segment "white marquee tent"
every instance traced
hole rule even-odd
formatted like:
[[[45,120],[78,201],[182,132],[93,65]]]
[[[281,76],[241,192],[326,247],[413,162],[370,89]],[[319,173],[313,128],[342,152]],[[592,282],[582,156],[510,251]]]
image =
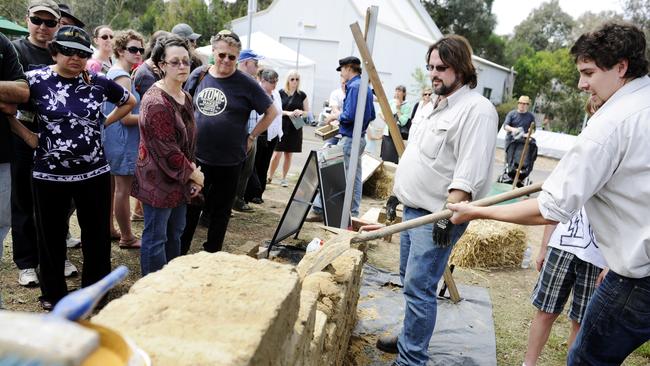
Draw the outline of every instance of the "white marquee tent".
[[[251,40],[251,49],[265,58],[260,61],[260,65],[274,69],[279,75],[278,90],[283,88],[286,77],[290,70],[296,70],[296,62],[298,61],[298,71],[301,77],[300,85],[300,89],[306,93],[311,102],[313,98],[315,66],[315,62],[301,54],[297,60],[298,54],[290,48],[276,41],[267,35],[261,32],[253,32]],[[209,45],[195,49],[198,54],[207,60],[212,54],[212,47]],[[243,48],[246,48],[247,42],[247,36],[241,36],[240,38]]]

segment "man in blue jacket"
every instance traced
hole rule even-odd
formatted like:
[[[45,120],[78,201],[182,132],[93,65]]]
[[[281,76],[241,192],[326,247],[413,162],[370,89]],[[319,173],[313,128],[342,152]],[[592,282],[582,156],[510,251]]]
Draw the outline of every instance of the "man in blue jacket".
[[[329,119],[340,121],[339,128],[339,133],[342,137],[338,144],[343,147],[345,166],[349,168],[352,149],[352,141],[358,97],[359,96],[361,80],[361,62],[359,58],[353,56],[349,56],[339,60],[339,65],[336,71],[339,71],[341,76],[346,82],[346,89],[343,107],[340,114],[332,114]],[[362,133],[360,141],[358,158],[353,191],[353,199],[351,209],[351,216],[356,217],[359,215],[359,209],[361,201],[362,191],[361,157],[365,147],[365,133],[370,122],[376,118],[373,102],[373,96],[371,88],[369,86],[366,91],[367,95],[362,124]],[[305,221],[316,222],[324,221],[319,199],[314,203],[314,208]]]

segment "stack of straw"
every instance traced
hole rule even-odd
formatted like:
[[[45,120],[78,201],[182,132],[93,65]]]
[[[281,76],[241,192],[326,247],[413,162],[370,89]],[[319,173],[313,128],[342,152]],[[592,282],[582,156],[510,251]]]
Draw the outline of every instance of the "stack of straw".
[[[526,245],[526,233],[523,227],[519,225],[499,222],[490,220],[474,220],[470,224],[464,234],[455,246],[452,252],[449,262],[457,266],[469,268],[488,268],[517,267],[521,264]]]

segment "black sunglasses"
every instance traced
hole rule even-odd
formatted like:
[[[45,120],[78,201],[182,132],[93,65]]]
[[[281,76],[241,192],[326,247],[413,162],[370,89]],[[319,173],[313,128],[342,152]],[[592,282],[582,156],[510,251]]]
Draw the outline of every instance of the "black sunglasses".
[[[63,54],[64,56],[71,57],[75,55],[83,59],[87,59],[91,57],[92,53],[85,51],[69,47],[63,46],[59,44],[56,44],[56,47],[59,53]]]
[[[424,93],[423,96],[430,96],[433,94],[431,93]]]
[[[126,48],[127,51],[133,54],[137,54],[139,52],[140,54],[144,54],[145,50],[144,48],[134,47],[136,46],[131,46]]]
[[[227,57],[230,61],[235,61],[237,58],[237,56],[235,55],[224,53],[218,53],[217,56],[221,59],[223,59]]]
[[[288,80],[293,81],[300,81],[300,78],[291,78]]]
[[[426,70],[429,71],[433,71],[434,69],[439,72],[444,72],[450,67],[446,65],[433,65],[427,64],[426,66]]]
[[[59,21],[58,20],[48,19],[43,19],[39,17],[35,16],[30,16],[29,18],[31,23],[37,26],[39,26],[44,23],[47,27],[52,28],[56,27],[59,23]]]
[[[105,35],[107,34],[100,36],[99,38],[103,39],[104,40],[112,39],[115,37],[112,35]]]

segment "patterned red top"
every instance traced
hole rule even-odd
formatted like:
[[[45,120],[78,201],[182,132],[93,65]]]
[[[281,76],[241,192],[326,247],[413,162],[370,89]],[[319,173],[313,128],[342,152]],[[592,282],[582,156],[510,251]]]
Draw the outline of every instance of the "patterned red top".
[[[132,196],[151,206],[159,208],[173,208],[190,201],[189,177],[193,170],[191,164],[195,159],[195,146],[196,138],[195,123],[193,115],[192,98],[186,92],[185,105],[180,105],[171,96],[154,84],[144,95],[141,102],[139,117],[140,141],[138,159],[136,163],[135,178],[132,188]]]

